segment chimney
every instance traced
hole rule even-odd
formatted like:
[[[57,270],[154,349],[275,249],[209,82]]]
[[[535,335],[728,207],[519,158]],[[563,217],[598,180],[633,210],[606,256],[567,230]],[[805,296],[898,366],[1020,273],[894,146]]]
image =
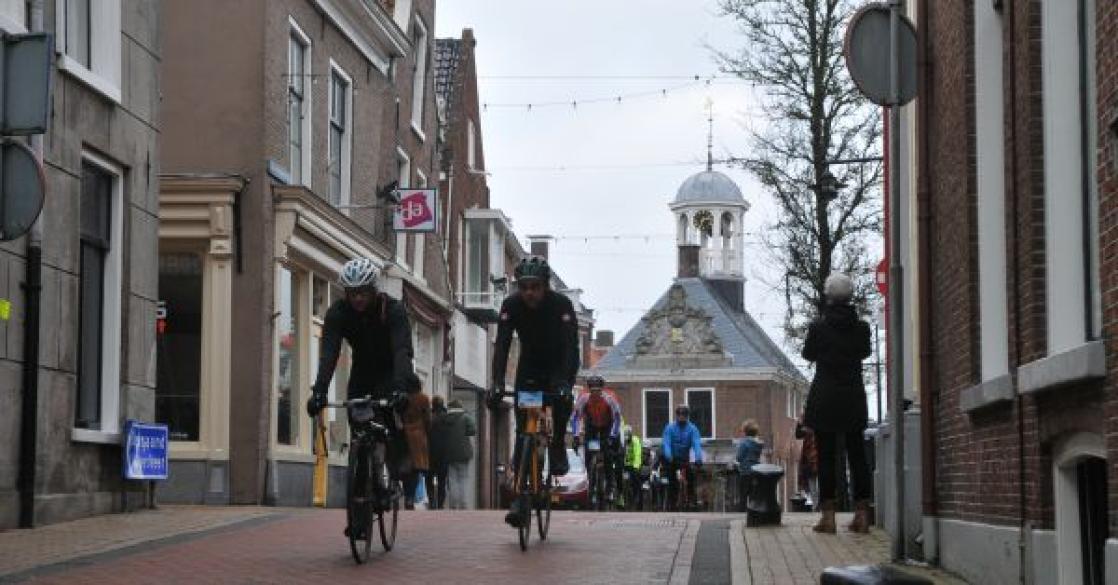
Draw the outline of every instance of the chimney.
[[[596,335],[596,339],[595,343],[598,348],[609,348],[614,346],[614,332],[609,330],[599,330]]]
[[[679,278],[696,278],[700,276],[699,268],[700,264],[699,259],[701,247],[697,244],[679,244],[678,275]]]
[[[539,256],[546,260],[549,260],[549,247],[550,241],[554,239],[552,236],[546,235],[529,235],[528,237],[530,244],[530,254],[534,256]]]

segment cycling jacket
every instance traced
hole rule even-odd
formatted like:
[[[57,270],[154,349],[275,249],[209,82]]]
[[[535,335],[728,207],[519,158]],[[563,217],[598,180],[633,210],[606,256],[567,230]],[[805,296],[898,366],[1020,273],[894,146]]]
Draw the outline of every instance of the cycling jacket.
[[[638,469],[642,467],[642,463],[643,447],[642,442],[637,436],[632,436],[626,449],[625,466],[632,469]]]
[[[676,421],[671,421],[664,429],[662,441],[662,450],[666,461],[677,463],[689,461],[689,451],[694,451],[694,462],[703,463],[703,454],[701,444],[701,433],[693,423],[689,422],[682,428]]]
[[[313,389],[315,393],[326,394],[337,364],[343,338],[350,346],[353,353],[347,396],[356,397],[368,394],[382,396],[392,392],[405,390],[404,381],[406,375],[413,372],[412,367],[413,350],[410,325],[403,303],[381,293],[365,312],[358,313],[345,299],[340,299],[329,308],[325,316],[321,343],[317,377]]]
[[[516,389],[533,387],[547,391],[555,391],[561,387],[572,388],[580,363],[577,318],[571,300],[560,294],[548,289],[538,308],[531,309],[524,302],[519,293],[514,293],[505,299],[502,305],[499,318],[497,339],[492,364],[494,386],[503,387],[508,363],[508,356],[514,331],[519,339],[519,358],[514,382]]]
[[[588,430],[604,431],[608,428],[611,439],[619,436],[621,424],[621,409],[615,398],[608,393],[602,392],[597,398],[590,392],[580,394],[575,404],[574,411],[571,421],[572,434],[578,437],[580,426],[584,419]]]

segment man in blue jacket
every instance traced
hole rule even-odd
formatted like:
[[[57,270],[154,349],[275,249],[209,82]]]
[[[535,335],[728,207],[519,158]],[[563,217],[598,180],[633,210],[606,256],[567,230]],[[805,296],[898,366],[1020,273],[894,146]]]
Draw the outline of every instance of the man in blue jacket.
[[[668,423],[663,432],[662,439],[662,453],[669,480],[669,501],[676,502],[678,497],[678,471],[682,470],[686,477],[687,487],[687,501],[694,504],[696,500],[695,468],[701,468],[703,461],[700,430],[689,419],[689,406],[681,405],[675,409],[676,421]],[[694,466],[690,465],[692,452],[694,456]]]

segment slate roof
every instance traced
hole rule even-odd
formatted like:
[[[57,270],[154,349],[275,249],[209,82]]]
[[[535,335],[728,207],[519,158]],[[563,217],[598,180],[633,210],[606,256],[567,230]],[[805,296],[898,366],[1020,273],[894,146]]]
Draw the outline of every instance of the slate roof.
[[[437,97],[442,99],[449,110],[457,87],[456,81],[458,65],[461,59],[463,43],[461,39],[448,38],[446,39],[436,39],[435,46],[434,62],[435,89]]]
[[[703,278],[679,278],[674,281],[683,286],[687,296],[686,305],[703,311],[712,318],[712,327],[732,359],[732,368],[744,369],[757,368],[776,368],[799,380],[807,381],[803,375],[782,350],[767,334],[748,312],[739,312],[730,307]],[[610,370],[623,370],[632,368],[626,359],[635,353],[636,342],[644,332],[645,326],[643,319],[625,334],[619,343],[604,356],[595,369],[604,373]],[[667,289],[650,310],[664,308],[669,300]]]

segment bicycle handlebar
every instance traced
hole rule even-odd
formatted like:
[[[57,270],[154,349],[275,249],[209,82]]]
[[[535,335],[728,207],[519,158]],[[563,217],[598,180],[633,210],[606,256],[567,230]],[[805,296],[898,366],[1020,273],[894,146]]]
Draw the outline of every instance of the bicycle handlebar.
[[[347,408],[351,406],[368,405],[376,407],[387,408],[392,404],[392,400],[383,398],[379,399],[375,399],[370,395],[357,398],[349,399],[339,402],[329,402],[324,406],[328,408]]]

